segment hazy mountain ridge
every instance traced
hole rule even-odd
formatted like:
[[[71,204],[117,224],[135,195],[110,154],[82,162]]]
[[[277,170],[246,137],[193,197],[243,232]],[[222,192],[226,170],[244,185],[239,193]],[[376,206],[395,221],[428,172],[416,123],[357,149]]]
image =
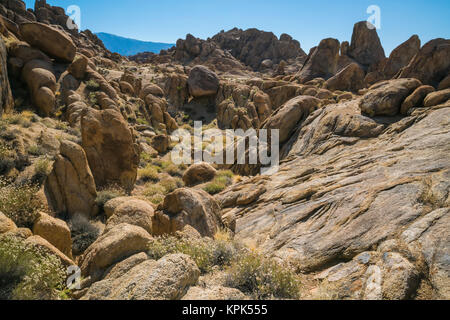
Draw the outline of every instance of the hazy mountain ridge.
[[[149,52],[158,53],[162,50],[170,49],[174,44],[163,43],[143,41],[119,36],[107,33],[100,32],[95,34],[103,41],[106,48],[112,52],[116,52],[124,56],[134,55],[138,53],[145,52]]]

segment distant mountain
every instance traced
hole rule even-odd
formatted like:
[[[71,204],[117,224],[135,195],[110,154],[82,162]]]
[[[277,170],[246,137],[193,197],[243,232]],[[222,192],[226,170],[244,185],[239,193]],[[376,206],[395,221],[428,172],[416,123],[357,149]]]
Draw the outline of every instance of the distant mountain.
[[[106,48],[112,52],[116,52],[124,56],[128,56],[143,52],[149,52],[158,53],[162,50],[168,49],[174,46],[174,44],[163,43],[149,42],[132,39],[118,36],[112,34],[104,33],[95,33],[103,42]]]

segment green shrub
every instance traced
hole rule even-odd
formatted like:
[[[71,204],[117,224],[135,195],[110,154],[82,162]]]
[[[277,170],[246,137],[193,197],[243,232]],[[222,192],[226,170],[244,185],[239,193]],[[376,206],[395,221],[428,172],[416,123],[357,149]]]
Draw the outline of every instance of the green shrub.
[[[0,300],[6,299],[27,300],[47,300],[60,298],[61,294],[64,289],[64,283],[66,275],[63,267],[60,261],[56,256],[50,255],[35,247],[26,243],[22,240],[14,237],[5,236],[0,238]]]
[[[35,156],[40,156],[44,154],[45,154],[45,152],[42,147],[41,147],[37,145],[31,145],[33,146],[29,146],[27,150],[28,154]]]
[[[138,170],[138,173],[139,179],[145,182],[151,181],[155,182],[159,181],[159,168],[150,164],[148,164],[145,168],[141,169]]]
[[[39,184],[42,184],[45,179],[51,172],[51,166],[52,164],[50,160],[46,158],[39,158],[35,164],[34,169],[34,175],[32,179],[32,181],[33,181]]]
[[[100,210],[103,210],[104,206],[108,201],[119,197],[126,196],[126,192],[121,188],[116,186],[111,186],[99,191],[97,194],[96,203]]]
[[[18,227],[32,228],[33,224],[37,217],[37,213],[41,206],[41,205],[35,194],[39,191],[39,187],[35,185],[28,185],[28,184],[17,186],[4,181],[0,181],[0,211],[14,221]]]
[[[57,121],[55,125],[55,129],[63,131],[67,131],[69,127],[69,125],[65,122],[61,121]]]
[[[86,82],[86,88],[91,91],[98,91],[100,87],[100,85],[94,80],[90,80]]]
[[[71,231],[72,239],[72,248],[73,254],[77,255],[81,255],[92,243],[94,243],[101,234],[103,230],[103,227],[100,222],[91,222],[85,217],[81,215],[75,215],[69,220],[68,224]]]
[[[191,257],[195,262],[202,273],[210,272],[214,266],[224,267],[230,264],[238,249],[234,243],[226,241],[217,241],[207,238],[194,239],[190,238],[179,238],[171,236],[163,236],[152,240],[149,246],[148,253],[151,258],[157,260],[169,254],[178,253],[182,253]]]
[[[98,101],[97,102],[97,97],[95,92],[90,92],[92,93],[89,93],[88,97],[88,101],[89,101],[91,106],[92,106],[96,105]]]
[[[15,162],[16,156],[13,150],[12,150],[5,145],[1,144],[0,145],[0,174],[5,174],[15,167]]]
[[[245,293],[252,295],[255,299],[268,299],[277,298],[298,299],[300,294],[300,284],[299,277],[289,268],[278,263],[272,259],[263,256],[254,252],[247,252],[239,255],[234,261],[228,271],[227,280],[227,285],[238,289]]]
[[[218,194],[219,193],[223,191],[227,186],[231,185],[233,180],[232,180],[234,175],[232,171],[228,170],[223,170],[218,172],[218,173],[212,182],[209,183],[202,189],[212,195]]]
[[[222,183],[218,183],[215,181],[213,181],[209,183],[202,189],[211,195],[214,195],[219,193],[223,191],[226,187],[226,185]]]
[[[168,194],[176,190],[177,189],[182,188],[184,185],[183,181],[180,178],[168,177],[163,179],[158,183],[165,189],[165,194]]]

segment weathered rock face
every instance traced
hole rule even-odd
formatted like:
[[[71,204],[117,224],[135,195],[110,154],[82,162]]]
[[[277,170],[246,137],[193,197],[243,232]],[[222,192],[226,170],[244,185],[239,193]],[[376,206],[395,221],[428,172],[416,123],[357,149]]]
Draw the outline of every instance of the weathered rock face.
[[[45,116],[48,116],[54,112],[56,101],[55,95],[56,89],[56,80],[51,63],[43,60],[31,60],[26,64],[22,70],[22,77],[27,84],[31,92],[32,101],[33,101],[37,109],[37,111]]]
[[[200,272],[194,261],[188,256],[180,254],[168,255],[157,261],[151,260],[144,261],[129,269],[125,274],[94,283],[83,298],[83,300],[177,300],[182,298],[186,293],[190,286],[195,285],[199,279]]]
[[[301,83],[305,83],[316,78],[322,78],[327,79],[333,76],[336,72],[339,55],[340,48],[340,44],[338,40],[330,38],[321,41],[318,47],[314,49],[311,49],[311,52],[306,61],[304,66],[297,76]]]
[[[83,276],[90,276],[97,279],[103,275],[103,273],[107,268],[116,263],[137,253],[146,251],[151,237],[145,230],[140,227],[127,224],[120,224],[109,230],[100,236],[85,252],[80,261],[80,266]]]
[[[413,108],[421,107],[425,98],[430,93],[434,92],[435,90],[432,86],[424,85],[426,86],[421,86],[416,89],[412,94],[405,99],[401,106],[401,114],[403,115],[407,115],[408,111]]]
[[[447,89],[443,90],[430,93],[425,97],[424,102],[424,106],[427,107],[432,107],[450,100],[450,89]]]
[[[10,112],[14,105],[14,101],[12,95],[9,81],[8,77],[7,60],[7,53],[4,41],[0,38],[0,117],[3,112]]]
[[[424,84],[431,85],[437,88],[438,84],[450,73],[450,40],[442,39],[434,39],[424,45],[419,52],[401,72],[399,76],[401,78],[417,78]]]
[[[150,234],[152,234],[152,221],[154,213],[154,208],[147,202],[142,200],[132,199],[126,200],[115,208],[111,217],[107,220],[106,230],[109,230],[120,224],[125,223],[141,227],[145,230]]]
[[[419,51],[421,46],[421,41],[417,35],[413,35],[412,37],[393,50],[383,69],[383,73],[387,79],[393,78],[403,67],[407,66],[414,57]]]
[[[72,62],[76,53],[76,49],[75,45],[69,36],[58,30],[45,24],[39,23],[24,23],[20,25],[20,32],[25,41],[31,45],[38,48],[49,55],[66,62]]]
[[[229,31],[219,33],[212,38],[220,47],[221,49],[229,51],[236,58],[245,64],[251,67],[255,70],[259,70],[262,66],[262,62],[268,58],[274,64],[278,64],[283,60],[299,58],[305,58],[306,54],[302,50],[298,41],[292,39],[292,37],[286,34],[281,35],[279,40],[272,32],[266,32],[255,29],[242,30],[236,28]]]
[[[68,69],[69,73],[71,73],[76,79],[81,80],[85,77],[86,71],[89,61],[89,59],[85,56],[80,54],[75,57],[74,60]]]
[[[183,63],[193,65],[202,64],[220,71],[228,71],[233,70],[238,72],[246,68],[243,65],[227,51],[221,49],[214,41],[207,41],[196,38],[190,34],[188,34],[185,40],[181,39],[178,40],[173,54],[174,59]]]
[[[246,190],[258,185],[265,190],[251,203],[237,207],[232,203],[222,202],[224,218],[235,223],[236,239],[256,247],[264,253],[291,262],[304,272],[330,270],[322,277],[345,291],[342,296],[372,299],[406,299],[414,296],[422,279],[436,284],[433,295],[448,298],[448,236],[448,228],[444,227],[448,220],[450,163],[448,158],[450,137],[448,129],[450,125],[450,107],[446,105],[430,109],[422,108],[403,120],[387,125],[382,125],[362,116],[358,110],[358,99],[341,104],[328,106],[313,113],[302,124],[301,130],[292,136],[282,152],[286,155],[278,173],[266,178],[256,177],[236,185],[219,195],[223,199],[232,198],[238,189]],[[399,246],[387,246],[386,240],[395,240]]]
[[[90,108],[84,110],[81,118],[82,146],[86,153],[89,164],[98,188],[112,184],[117,184],[123,187],[127,190],[132,190],[137,177],[137,168],[140,156],[139,147],[135,142],[134,136],[132,131],[120,113],[114,110],[106,110],[100,111]]]
[[[216,74],[207,68],[203,66],[195,66],[191,71],[189,75],[188,81],[189,91],[192,96],[197,98],[207,96],[215,95],[219,88],[219,80]]]
[[[194,228],[203,236],[213,237],[218,230],[223,226],[219,214],[220,208],[216,200],[207,193],[201,190],[183,188],[175,191],[164,198],[164,202],[156,213],[153,223],[153,233],[157,235],[172,233],[182,230],[187,224]]]
[[[0,14],[13,22],[17,24],[23,23],[25,22],[36,21],[35,15],[31,12],[27,10],[25,2],[18,0],[4,0],[0,2]]]
[[[379,115],[393,116],[398,114],[401,106],[405,99],[417,88],[422,85],[418,79],[397,79],[395,80],[391,80],[379,83],[369,88],[369,92],[362,98],[360,105],[361,110],[365,113],[372,116]]]
[[[200,183],[206,182],[212,180],[215,176],[217,172],[212,166],[207,163],[198,163],[192,165],[187,169],[183,175],[183,181],[186,186],[193,186]]]
[[[174,74],[176,73],[170,75],[166,81],[165,86],[165,92],[167,95],[169,103],[176,108],[180,107],[187,103],[189,96],[189,89],[187,83],[188,76],[181,74]]]
[[[292,134],[293,130],[295,130],[300,122],[304,120],[314,111],[319,107],[320,100],[310,96],[300,96],[290,100],[268,119],[262,126],[265,129],[280,129],[279,138],[281,144],[287,141]]]
[[[67,224],[62,220],[57,219],[50,216],[44,213],[40,213],[38,218],[35,222],[33,226],[33,234],[42,237],[58,249],[68,257],[72,259],[72,243],[70,230]]]
[[[218,127],[224,129],[242,129],[246,130],[252,128],[257,128],[272,114],[272,102],[269,95],[249,85],[222,82],[216,97],[217,113]],[[280,101],[286,97],[280,97]]]
[[[378,63],[385,58],[385,53],[379,38],[375,26],[368,27],[369,22],[363,21],[355,24],[352,37],[352,40],[347,54],[356,61],[367,68],[374,64]]]
[[[1,212],[0,213],[0,234],[2,234],[16,230],[17,228],[14,222]]]
[[[326,81],[325,87],[330,90],[352,91],[355,92],[364,87],[364,83],[365,73],[363,69],[356,63],[352,63],[346,67],[337,74],[331,78]]]
[[[62,27],[69,32],[76,33],[78,28],[72,20],[65,14],[65,9],[60,7],[54,6],[47,4],[46,0],[37,0],[35,2],[34,11],[36,16],[36,20],[43,23],[48,24],[52,24],[57,25]],[[70,25],[73,29],[69,29]]]
[[[62,141],[60,147],[60,153],[56,158],[52,170],[45,183],[45,191],[49,204],[55,212],[68,214],[70,216],[80,214],[89,217],[96,215],[98,211],[95,201],[97,194],[94,179],[88,164],[86,155],[81,146],[69,141]]]

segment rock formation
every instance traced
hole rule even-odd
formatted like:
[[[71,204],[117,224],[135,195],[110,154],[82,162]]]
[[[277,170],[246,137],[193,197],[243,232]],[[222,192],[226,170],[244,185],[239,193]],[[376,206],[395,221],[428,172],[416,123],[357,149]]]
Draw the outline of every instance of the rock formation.
[[[139,148],[135,141],[132,130],[131,131],[121,114],[114,110],[110,110],[99,111],[92,109],[86,109],[81,117],[82,145],[86,153],[89,164],[91,170],[98,188],[105,186],[116,184],[123,186],[127,190],[132,190],[137,176],[137,166],[139,163]]]
[[[48,177],[45,185],[45,189],[49,204],[55,212],[67,214],[71,216],[79,214],[89,217],[94,216],[98,210],[96,206],[95,201],[97,194],[93,176],[89,167],[86,155],[82,147],[72,142],[62,140],[60,148],[60,154],[56,157],[52,172]]]

